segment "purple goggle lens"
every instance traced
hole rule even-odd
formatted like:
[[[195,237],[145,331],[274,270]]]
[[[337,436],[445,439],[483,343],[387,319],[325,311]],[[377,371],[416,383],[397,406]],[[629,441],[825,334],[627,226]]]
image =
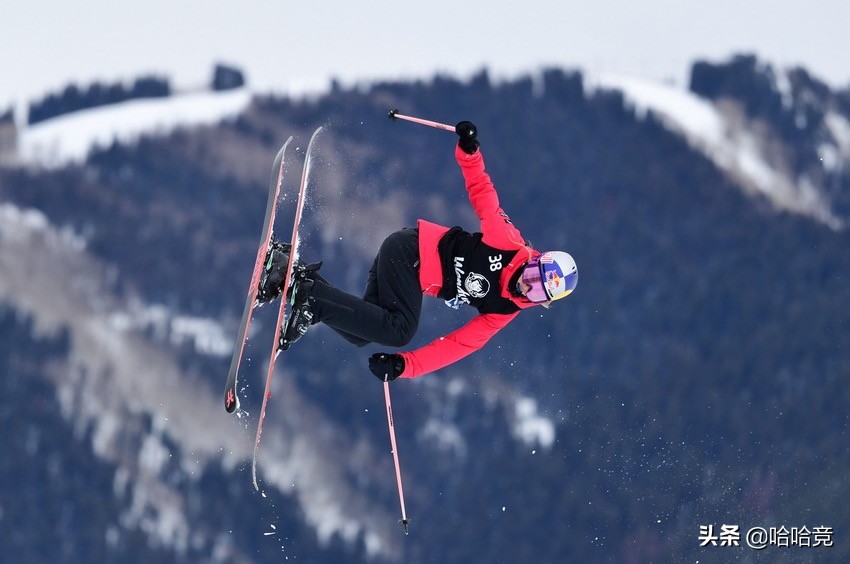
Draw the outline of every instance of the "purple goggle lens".
[[[544,283],[544,278],[543,271],[539,262],[538,258],[533,258],[525,267],[521,276],[522,283],[530,289],[524,294],[531,302],[539,303],[547,302],[551,300]]]

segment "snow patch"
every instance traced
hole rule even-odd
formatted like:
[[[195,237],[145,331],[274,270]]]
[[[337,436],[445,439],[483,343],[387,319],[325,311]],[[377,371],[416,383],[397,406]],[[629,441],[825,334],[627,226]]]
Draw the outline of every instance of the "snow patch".
[[[146,436],[143,442],[140,454],[140,463],[147,473],[154,476],[159,474],[162,470],[170,457],[170,450],[165,446],[160,438],[152,434]]]
[[[775,81],[774,84],[781,97],[783,108],[788,109],[793,106],[793,90],[789,75],[786,71],[779,71],[774,74]]]
[[[587,74],[585,82],[589,90],[605,89],[621,91],[628,102],[632,104],[637,116],[642,118],[651,110],[670,130],[683,135],[693,148],[701,152],[751,193],[764,196],[779,209],[809,216],[835,229],[844,228],[844,222],[834,215],[824,195],[809,179],[792,177],[791,173],[774,165],[760,138],[740,123],[740,116],[731,115],[715,104],[679,87],[635,77],[602,73],[604,74]],[[839,136],[844,136],[844,128],[836,115],[832,119]],[[789,88],[780,80],[780,88]]]
[[[141,135],[166,134],[177,128],[204,125],[211,125],[239,114],[248,106],[253,95],[245,88],[223,92],[203,92],[159,98],[134,100],[72,113],[22,128],[19,132],[19,153],[23,162],[48,167],[58,167],[73,162],[82,162],[92,148],[109,146],[115,141],[127,143],[136,141]]]
[[[420,432],[421,439],[433,441],[439,449],[450,452],[461,457],[465,455],[467,451],[467,446],[462,434],[457,426],[435,418],[430,418]]]
[[[142,306],[134,303],[125,311],[113,311],[109,317],[109,325],[114,329],[121,332],[135,331],[149,333],[155,340],[168,342],[178,347],[188,343],[192,345],[197,352],[210,356],[225,357],[232,353],[232,340],[219,322],[214,319],[174,314],[167,308],[161,305]]]
[[[538,403],[533,399],[525,397],[517,399],[514,408],[515,419],[513,425],[513,433],[515,437],[530,446],[538,446],[549,449],[553,446],[556,434],[554,422],[538,413]]]
[[[588,74],[585,79],[586,86],[592,91],[599,89],[619,90],[633,106],[637,116],[643,119],[650,110],[662,118],[668,126],[674,126],[677,131],[686,134],[690,138],[699,139],[712,146],[723,143],[725,139],[725,121],[713,104],[681,88],[640,78],[610,74]]]
[[[819,155],[823,162],[825,170],[830,171],[838,171],[842,168],[845,161],[850,161],[850,122],[843,116],[833,111],[828,111],[824,117],[824,121],[834,141],[834,145],[830,144],[822,144],[818,149]]]
[[[13,223],[28,230],[38,232],[45,232],[49,224],[45,215],[40,211],[33,209],[29,209],[23,210],[11,204],[0,204],[0,217],[4,222]],[[14,235],[17,230],[11,230],[9,234]]]
[[[432,410],[428,419],[418,432],[419,440],[432,442],[440,451],[450,453],[459,458],[465,457],[468,451],[466,441],[459,427],[454,421],[458,414],[457,403],[463,396],[469,394],[469,386],[463,378],[453,378],[434,391],[442,396],[430,402]]]
[[[232,351],[232,339],[227,337],[221,325],[212,319],[183,316],[178,316],[171,321],[171,341],[178,345],[188,341],[193,343],[195,349],[200,353],[215,356],[225,357],[230,355]]]
[[[12,204],[4,203],[0,205],[0,220],[7,225],[18,227],[15,229],[11,229],[4,233],[7,237],[15,237],[19,241],[33,233],[38,233],[46,236],[49,244],[64,246],[74,251],[83,251],[86,247],[86,242],[84,238],[69,228],[56,229],[51,227],[47,217],[40,211],[32,208],[22,209]]]

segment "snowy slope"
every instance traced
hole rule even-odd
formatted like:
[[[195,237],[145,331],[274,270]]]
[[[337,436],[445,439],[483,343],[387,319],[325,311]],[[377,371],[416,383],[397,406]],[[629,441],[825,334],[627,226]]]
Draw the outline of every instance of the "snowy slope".
[[[83,160],[93,146],[107,146],[115,140],[130,142],[145,134],[164,134],[180,127],[214,124],[224,119],[236,116],[248,106],[252,95],[246,88],[222,92],[200,92],[161,98],[134,100],[108,106],[76,112],[42,122],[22,129],[19,134],[19,153],[24,163],[52,167]]]
[[[620,90],[640,117],[650,110],[673,131],[683,136],[692,147],[701,152],[751,194],[764,197],[780,210],[806,215],[835,229],[844,228],[845,220],[835,214],[817,181],[805,176],[796,177],[768,149],[771,141],[758,133],[734,110],[704,99],[681,87],[632,76],[603,73],[585,73],[585,83],[590,92],[599,89]],[[92,147],[107,146],[115,140],[127,142],[146,134],[164,134],[180,127],[212,124],[237,115],[249,105],[252,94],[246,89],[223,92],[200,92],[157,99],[135,100],[119,104],[77,112],[24,128],[19,133],[19,158],[26,164],[53,167],[83,160]],[[826,118],[835,143],[817,147],[826,171],[839,170],[850,162],[850,122],[834,112]]]
[[[180,366],[169,343],[192,338],[201,350],[209,344],[197,336],[207,334],[214,321],[189,318],[178,319],[163,308],[111,295],[105,283],[107,266],[88,253],[83,240],[67,230],[56,229],[40,211],[3,203],[0,208],[0,304],[9,304],[23,316],[32,319],[36,337],[66,331],[70,348],[67,360],[54,364],[46,376],[55,383],[63,415],[76,428],[89,430],[93,449],[98,457],[115,464],[115,496],[132,498],[122,517],[123,527],[141,529],[157,544],[184,551],[190,543],[228,544],[228,530],[199,530],[192,527],[185,487],[175,487],[173,464],[178,463],[184,473],[180,478],[190,483],[201,477],[205,466],[216,465],[229,472],[251,457],[252,441],[233,437],[241,425],[223,414],[217,392],[208,387],[202,375]],[[321,408],[300,393],[291,377],[275,380],[277,420],[265,428],[260,470],[265,487],[294,495],[306,520],[323,544],[335,537],[351,542],[360,539],[369,553],[389,558],[398,551],[398,537],[374,524],[392,520],[346,479],[346,473],[363,475],[362,464],[369,468],[384,460],[383,452],[360,444],[360,459],[342,465],[336,455],[355,441],[323,416]],[[321,431],[325,447],[316,449],[315,437],[304,429]],[[253,428],[257,419],[243,412],[245,427]],[[159,341],[156,332],[171,333],[171,340]],[[142,445],[131,453],[121,446],[129,443]],[[213,346],[212,354],[226,352]],[[154,339],[145,338],[151,328]]]
[[[737,112],[704,99],[681,87],[629,76],[610,74],[586,74],[586,84],[589,90],[601,89],[621,91],[640,117],[651,111],[671,130],[684,136],[691,146],[705,155],[750,193],[763,196],[779,209],[812,217],[834,229],[842,229],[846,223],[834,214],[824,193],[814,181],[806,176],[796,177],[771,155],[767,148],[768,140],[761,137],[743,122]],[[836,168],[850,155],[850,125],[841,115],[832,114],[829,122],[838,146],[825,146],[820,149],[825,166]]]

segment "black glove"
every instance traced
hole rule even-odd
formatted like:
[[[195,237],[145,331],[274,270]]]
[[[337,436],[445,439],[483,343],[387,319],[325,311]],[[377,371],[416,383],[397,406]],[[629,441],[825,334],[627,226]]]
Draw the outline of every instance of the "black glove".
[[[466,153],[471,155],[475,153],[479,146],[479,143],[477,139],[477,128],[471,121],[461,121],[456,126],[456,132],[460,138],[458,142],[459,147]]]
[[[404,371],[405,365],[404,359],[400,354],[380,353],[376,353],[371,356],[369,360],[369,370],[382,382],[386,380],[390,381],[395,379]]]

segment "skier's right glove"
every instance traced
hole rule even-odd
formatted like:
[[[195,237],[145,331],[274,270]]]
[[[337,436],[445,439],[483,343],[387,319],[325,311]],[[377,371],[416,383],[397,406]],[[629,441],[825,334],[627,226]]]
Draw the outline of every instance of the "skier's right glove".
[[[403,357],[399,354],[383,353],[376,353],[371,356],[369,360],[369,367],[371,372],[381,381],[391,381],[397,378],[405,369],[405,362]]]
[[[458,142],[459,147],[466,153],[471,155],[475,153],[479,146],[479,142],[477,139],[477,128],[471,121],[461,121],[456,126],[456,132],[460,138]]]

